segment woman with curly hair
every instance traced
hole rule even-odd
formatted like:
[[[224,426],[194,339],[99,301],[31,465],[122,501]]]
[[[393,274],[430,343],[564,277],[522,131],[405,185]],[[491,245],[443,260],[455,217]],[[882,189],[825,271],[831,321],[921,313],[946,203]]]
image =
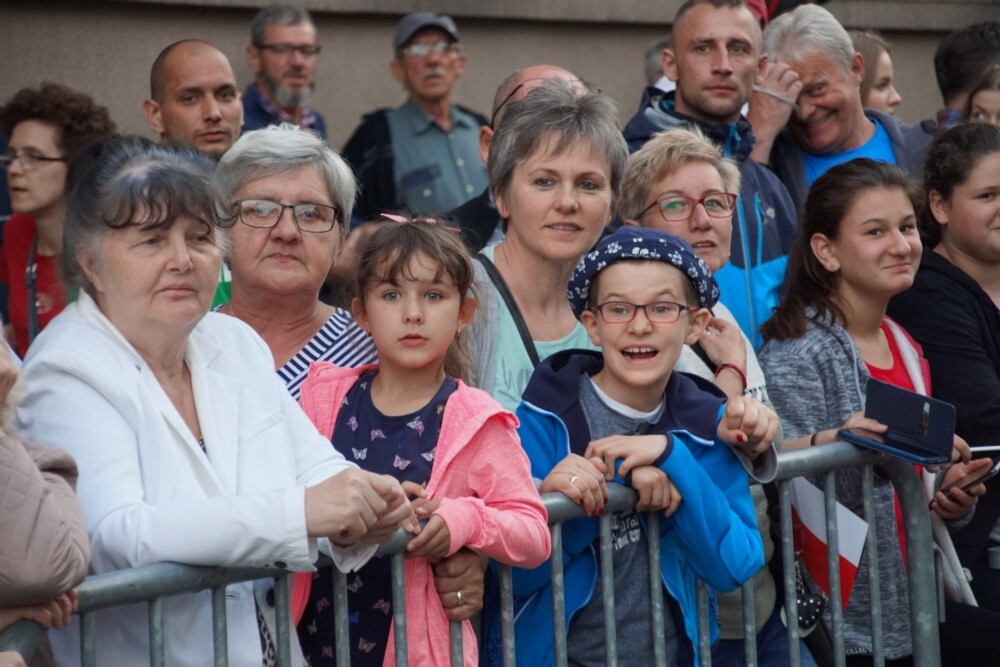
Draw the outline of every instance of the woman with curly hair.
[[[9,286],[8,309],[10,321],[4,329],[9,341],[22,357],[34,337],[66,305],[66,294],[57,276],[56,268],[61,250],[68,177],[84,149],[90,144],[106,138],[116,131],[108,109],[95,103],[91,97],[58,84],[44,82],[38,89],[26,88],[19,91],[0,109],[0,132],[10,138],[7,153],[0,157],[0,163],[6,170],[13,214],[5,225],[0,253],[0,282]]]

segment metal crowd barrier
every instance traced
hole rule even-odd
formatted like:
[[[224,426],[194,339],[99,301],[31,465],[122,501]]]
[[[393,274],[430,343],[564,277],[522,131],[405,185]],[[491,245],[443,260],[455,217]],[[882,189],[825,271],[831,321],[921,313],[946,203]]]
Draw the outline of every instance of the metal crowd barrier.
[[[868,540],[874,539],[876,518],[872,501],[872,473],[875,462],[893,482],[902,507],[906,535],[913,658],[915,667],[937,667],[940,663],[938,628],[940,585],[936,577],[929,516],[922,486],[911,465],[842,443],[779,454],[779,491],[786,618],[797,619],[790,499],[789,478],[827,474],[824,491],[827,527],[831,601],[840,599],[834,471],[855,466],[863,467],[864,517],[870,524]],[[89,577],[78,588],[84,667],[96,665],[93,611],[143,601],[149,601],[150,665],[164,665],[163,601],[166,597],[205,590],[212,590],[214,647],[214,666],[227,666],[225,588],[231,582],[275,578],[276,638],[279,665],[291,665],[288,573],[284,570],[253,568],[209,568],[166,563]],[[609,491],[608,513],[600,519],[601,576],[604,590],[606,665],[617,665],[616,629],[614,619],[611,518],[614,513],[632,509],[637,497],[633,491],[613,484]],[[553,554],[551,561],[554,619],[565,617],[562,551],[562,522],[584,515],[581,508],[559,493],[542,497],[551,523]],[[402,667],[407,664],[402,551],[411,537],[402,531],[377,553],[392,554],[392,584],[396,663]],[[514,618],[510,567],[499,568],[504,666],[515,665]],[[341,573],[334,582],[335,633],[338,665],[349,666],[346,575]],[[663,633],[664,601],[658,568],[651,566],[649,588],[656,665],[667,664]],[[14,650],[30,658],[44,630],[35,622],[21,621],[0,634],[0,650]],[[866,547],[871,586],[874,665],[883,665],[876,549]],[[749,665],[756,665],[755,625],[752,584],[742,586],[746,656]],[[698,599],[699,646],[703,665],[710,665],[708,588],[701,584]],[[834,601],[831,605],[835,664],[840,667],[845,664],[841,609]],[[567,663],[565,623],[556,622],[554,641],[557,666]],[[461,623],[451,623],[451,664],[462,666]],[[659,563],[658,522],[647,521],[650,563]],[[788,628],[789,664],[800,665],[797,629],[794,623]]]

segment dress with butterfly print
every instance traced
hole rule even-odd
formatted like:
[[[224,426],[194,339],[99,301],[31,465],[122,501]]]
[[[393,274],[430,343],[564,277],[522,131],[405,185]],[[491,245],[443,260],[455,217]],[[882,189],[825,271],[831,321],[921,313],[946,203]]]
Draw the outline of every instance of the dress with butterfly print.
[[[400,416],[385,416],[377,409],[371,400],[371,384],[376,372],[368,371],[361,375],[344,398],[335,423],[332,442],[346,459],[371,472],[393,476],[401,482],[408,481],[424,486],[429,481],[445,404],[457,387],[455,380],[449,376],[430,402],[416,413]],[[348,608],[352,667],[382,665],[392,617],[389,557],[374,558],[358,571],[348,575]],[[309,601],[299,627],[300,643],[311,665],[335,667],[334,617],[332,605],[332,573],[325,567],[314,578]]]

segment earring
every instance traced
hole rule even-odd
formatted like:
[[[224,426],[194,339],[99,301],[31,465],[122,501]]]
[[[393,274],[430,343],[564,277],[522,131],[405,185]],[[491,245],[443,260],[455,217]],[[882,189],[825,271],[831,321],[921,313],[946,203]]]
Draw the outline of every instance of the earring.
[[[462,332],[462,329],[458,329],[456,332],[455,338],[457,341],[460,337]]]
[[[829,271],[834,272],[838,270],[839,270],[839,263],[835,262],[831,262],[829,267]]]

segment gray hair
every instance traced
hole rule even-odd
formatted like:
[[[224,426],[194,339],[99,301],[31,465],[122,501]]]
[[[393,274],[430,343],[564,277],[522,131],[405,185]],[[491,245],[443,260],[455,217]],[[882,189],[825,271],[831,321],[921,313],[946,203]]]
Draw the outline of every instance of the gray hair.
[[[229,249],[228,229],[233,221],[226,209],[222,191],[214,175],[214,164],[207,156],[194,149],[154,143],[142,136],[118,135],[86,149],[68,195],[63,235],[64,248],[60,255],[60,273],[67,289],[81,289],[94,296],[94,287],[79,261],[77,251],[86,247],[99,262],[102,242],[110,232],[133,225],[145,228],[169,229],[177,219],[184,217],[199,221],[209,228],[216,244],[226,256]]]
[[[323,177],[335,205],[340,208],[341,224],[344,232],[354,206],[357,188],[354,175],[348,164],[313,131],[301,129],[289,123],[283,123],[278,126],[271,126],[244,133],[223,156],[218,165],[217,174],[227,197],[231,200],[235,192],[249,182],[271,175],[284,173],[305,167],[315,168]]]
[[[306,24],[314,26],[311,16],[307,10],[287,4],[269,4],[260,9],[252,21],[250,30],[251,44],[259,46],[265,43],[267,27],[272,24],[285,25],[295,25]]]
[[[509,103],[502,123],[498,124],[489,152],[488,169],[491,192],[497,197],[508,193],[515,167],[533,155],[549,135],[558,136],[553,153],[560,154],[575,144],[586,142],[595,154],[606,157],[611,165],[610,183],[613,196],[612,205],[617,201],[628,156],[627,144],[618,128],[617,106],[613,99],[597,90],[590,89],[581,94],[578,88],[559,78],[541,83],[521,100]]]
[[[658,39],[651,43],[644,55],[644,72],[647,83],[651,86],[655,84],[663,75],[663,71],[662,52],[666,49],[672,48],[672,36],[668,36]]]
[[[763,32],[763,49],[771,61],[796,63],[801,61],[806,55],[814,54],[823,56],[847,74],[852,73],[852,61],[855,51],[851,38],[840,22],[827,10],[815,4],[802,4],[793,11],[775,18]]]

